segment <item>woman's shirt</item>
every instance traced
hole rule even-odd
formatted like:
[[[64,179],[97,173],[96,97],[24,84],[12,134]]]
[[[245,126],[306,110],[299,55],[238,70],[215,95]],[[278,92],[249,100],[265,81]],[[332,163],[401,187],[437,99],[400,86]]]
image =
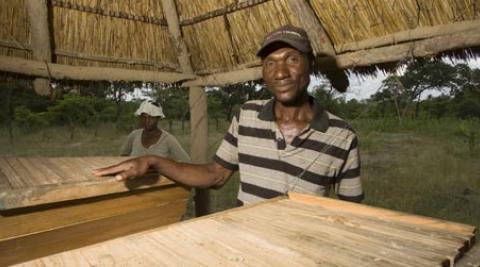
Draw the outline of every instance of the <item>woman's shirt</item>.
[[[173,135],[162,129],[162,134],[157,142],[153,144],[149,147],[145,148],[142,143],[142,137],[143,129],[138,129],[131,132],[128,136],[126,142],[122,146],[120,150],[120,155],[133,156],[152,155],[156,155],[172,159],[176,161],[183,162],[190,162],[190,157],[182,147]]]

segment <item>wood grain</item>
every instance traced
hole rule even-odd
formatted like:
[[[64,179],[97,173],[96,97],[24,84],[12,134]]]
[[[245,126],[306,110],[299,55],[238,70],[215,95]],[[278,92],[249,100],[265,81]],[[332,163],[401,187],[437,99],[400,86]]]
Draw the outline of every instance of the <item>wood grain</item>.
[[[129,193],[118,194],[113,196],[86,200],[78,200],[71,203],[65,203],[42,209],[36,209],[29,208],[17,211],[13,214],[0,217],[0,266],[8,265],[66,250],[72,249],[148,229],[179,221],[185,210],[189,192],[183,188],[176,186],[165,187]]]
[[[468,255],[472,239],[470,230],[475,231],[475,227],[422,217],[381,209],[359,204],[352,208],[341,201],[296,194],[287,199],[279,198],[252,205],[230,210],[117,239],[23,263],[21,266],[35,266],[44,264],[46,266],[90,265],[99,266],[105,265],[185,266],[338,266],[451,266],[456,262],[460,264],[462,255]],[[396,221],[395,214],[401,219]]]
[[[85,198],[130,191],[137,189],[149,188],[172,184],[173,182],[164,177],[159,176],[151,173],[135,180],[124,182],[119,182],[111,177],[96,177],[91,174],[93,169],[110,165],[117,163],[126,159],[125,157],[61,157],[55,158],[33,157],[4,157],[0,159],[0,173],[5,174],[0,176],[0,185],[5,189],[0,192],[0,211],[71,200]]]

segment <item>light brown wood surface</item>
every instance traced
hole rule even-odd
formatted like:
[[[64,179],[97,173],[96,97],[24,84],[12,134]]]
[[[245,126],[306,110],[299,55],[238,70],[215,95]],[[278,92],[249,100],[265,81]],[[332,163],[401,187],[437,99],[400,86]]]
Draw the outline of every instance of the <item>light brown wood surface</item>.
[[[110,165],[126,159],[121,157],[80,157],[74,158],[10,157],[0,159],[0,202],[3,208],[0,212],[0,266],[6,266],[63,251],[154,228],[179,221],[184,213],[189,195],[189,191],[165,178],[153,173],[131,181],[119,182],[110,177],[95,177],[90,173],[93,168]]]
[[[38,157],[0,157],[0,211],[37,205],[98,196],[146,188],[157,187],[174,183],[164,177],[153,174],[137,179],[124,182],[118,182],[112,177],[96,177],[92,175],[92,169],[115,164],[128,158],[124,157],[58,157],[54,158]]]
[[[399,220],[395,219],[395,212],[371,207],[364,205],[350,206],[341,201],[295,194],[287,198],[279,198],[253,205],[231,210],[141,233],[124,237],[82,248],[53,255],[21,264],[21,266],[207,266],[449,266],[460,260],[463,254],[467,254],[473,243],[475,228],[471,226],[443,221],[436,223],[436,219],[398,213]],[[356,212],[354,207],[361,211]]]

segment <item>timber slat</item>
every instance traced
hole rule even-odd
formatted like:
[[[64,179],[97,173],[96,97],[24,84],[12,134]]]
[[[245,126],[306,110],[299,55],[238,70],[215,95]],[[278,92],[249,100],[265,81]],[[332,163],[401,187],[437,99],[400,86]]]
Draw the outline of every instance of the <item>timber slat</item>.
[[[26,187],[27,185],[22,180],[14,169],[8,161],[7,158],[0,158],[0,168],[6,175],[5,179],[6,178],[11,185],[13,189]]]
[[[157,266],[337,266],[450,266],[470,249],[470,241],[475,232],[475,227],[471,226],[371,207],[364,205],[358,205],[359,212],[352,209],[333,209],[334,206],[346,206],[341,201],[297,194],[289,199],[279,198],[252,205],[230,210],[141,233],[50,256],[25,263],[21,266],[36,266],[40,264],[47,266],[66,266],[72,264],[79,266],[86,264],[95,266],[112,265],[128,266],[132,265]],[[395,214],[402,219],[395,221]]]
[[[172,184],[173,182],[163,177],[157,177],[155,173],[150,173],[143,178],[123,183],[117,181],[112,177],[95,177],[92,173],[93,169],[115,164],[128,158],[124,157],[57,157],[53,158],[37,157],[0,157],[0,187],[2,190],[0,193],[0,211],[37,205],[97,196],[122,192],[126,192],[135,189],[141,189],[155,187]]]

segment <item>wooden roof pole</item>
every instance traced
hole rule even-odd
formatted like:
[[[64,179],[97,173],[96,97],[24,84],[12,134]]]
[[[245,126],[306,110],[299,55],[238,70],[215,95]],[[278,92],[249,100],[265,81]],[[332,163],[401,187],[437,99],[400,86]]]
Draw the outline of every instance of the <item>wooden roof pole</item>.
[[[327,64],[335,67],[336,63],[335,59],[336,53],[333,44],[307,0],[288,0],[289,5],[293,13],[299,18],[299,22],[306,31],[311,41],[312,47],[317,58],[327,57],[331,60]],[[341,92],[345,92],[349,85],[349,81],[347,76],[343,70],[337,68],[321,72],[326,75],[334,88]]]
[[[331,56],[335,56],[335,52],[334,47],[330,39],[320,23],[313,10],[310,6],[307,0],[287,0],[288,3],[293,13],[299,18],[299,22],[306,31],[311,41],[312,47],[316,54],[326,54]]]
[[[142,70],[133,70],[116,68],[104,67],[75,66],[52,63],[48,64],[48,69],[45,62],[5,56],[0,56],[0,71],[23,74],[25,75],[62,80],[62,79],[77,80],[100,81],[144,81],[164,83],[173,83],[193,79],[197,76],[190,75],[174,72],[165,72]]]
[[[207,102],[206,93],[202,87],[189,87],[190,118],[191,129],[190,142],[191,146],[190,150],[193,163],[207,163],[208,135],[208,125]],[[182,37],[177,9],[174,0],[162,0],[162,6],[164,11],[164,15],[167,21],[170,34],[176,47],[180,67],[185,74],[194,74],[190,60],[189,53]],[[208,189],[196,189],[195,204],[196,216],[201,216],[209,213],[209,194]]]
[[[26,3],[28,12],[28,16],[30,24],[31,42],[31,46],[34,59],[45,62],[45,64],[52,62],[52,54],[50,44],[50,30],[49,32],[47,1],[45,0],[27,0]],[[51,93],[51,89],[49,80],[44,78],[36,78],[33,82],[33,86],[37,94],[42,95],[47,95]]]

